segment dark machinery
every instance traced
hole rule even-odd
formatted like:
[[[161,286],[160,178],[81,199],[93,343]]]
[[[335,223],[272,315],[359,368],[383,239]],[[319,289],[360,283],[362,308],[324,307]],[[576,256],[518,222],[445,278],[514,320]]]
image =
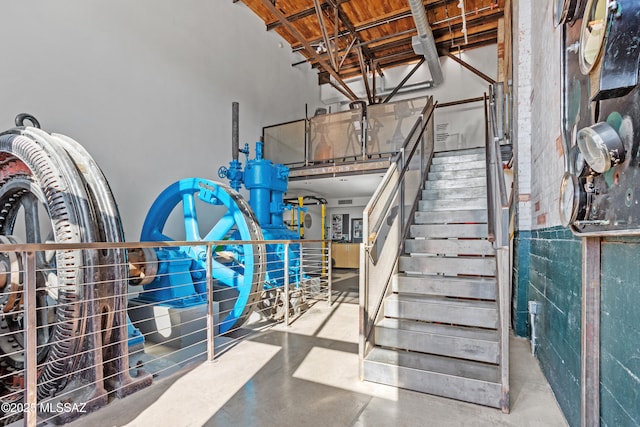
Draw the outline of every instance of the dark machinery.
[[[109,393],[121,397],[151,382],[151,377],[131,378],[128,368],[126,306],[127,255],[123,249],[102,250],[61,250],[54,253],[38,252],[36,258],[38,399],[51,399],[65,389],[75,391],[65,395],[65,402],[89,402],[87,409],[106,404]],[[0,135],[0,241],[5,244],[26,243],[66,243],[123,242],[123,234],[117,207],[104,175],[86,151],[71,138],[42,131],[33,117],[21,113],[16,119],[16,127]],[[0,400],[4,403],[21,401],[25,367],[24,332],[26,327],[23,303],[23,262],[21,254],[7,252],[0,256],[0,308]],[[11,422],[11,414],[2,414],[4,422]],[[31,121],[33,127],[24,126],[25,120]]]
[[[559,0],[556,5],[558,24],[564,24],[564,37],[563,62],[564,78],[563,139],[565,143],[565,172],[560,189],[560,215],[562,223],[578,235],[640,235],[640,205],[638,201],[637,176],[640,171],[638,164],[640,117],[640,92],[638,88],[640,56],[640,21],[640,3],[633,0]]]

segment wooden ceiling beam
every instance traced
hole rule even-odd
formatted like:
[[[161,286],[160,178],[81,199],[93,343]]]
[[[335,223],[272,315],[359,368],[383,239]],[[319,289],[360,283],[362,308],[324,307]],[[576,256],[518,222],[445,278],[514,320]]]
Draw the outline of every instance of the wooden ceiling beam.
[[[502,10],[495,9],[476,13],[467,13],[467,25],[468,29],[480,24],[488,22],[495,22],[496,27],[499,19],[504,16]],[[462,22],[460,18],[459,20],[450,24],[446,22],[439,22],[434,24],[430,24],[434,35],[441,31],[448,31],[450,26],[452,31],[459,31],[462,27]],[[394,34],[390,34],[377,39],[364,42],[355,45],[355,47],[362,45],[370,46],[379,42],[393,38],[399,35],[406,34],[416,35],[416,31],[415,27]],[[291,45],[293,52],[302,48],[301,44]],[[362,26],[358,26],[354,28],[357,33],[367,29]],[[308,41],[312,44],[320,43],[321,39],[316,39]],[[379,25],[384,24],[389,21],[380,20]]]
[[[275,16],[290,33],[295,38],[305,47],[308,56],[313,56],[315,51],[311,45],[286,18],[283,13],[278,10],[271,2],[270,0],[261,0],[263,5]],[[324,59],[319,58],[318,61],[323,68],[332,76],[333,76],[349,95],[349,97],[353,102],[359,98],[355,94],[343,80],[339,74],[334,70],[331,67]]]
[[[287,16],[287,21],[292,23],[298,20],[311,16],[315,15],[315,5],[314,7],[308,8]],[[266,24],[267,31],[270,31],[283,25],[279,20],[275,20]],[[323,9],[327,9],[332,7],[326,2],[321,5]],[[352,0],[335,0],[340,4],[347,3]]]
[[[479,32],[468,32],[468,43],[463,45],[464,39],[464,35],[461,33],[453,38],[448,37],[444,38],[437,42],[436,46],[441,55],[445,55],[450,51],[455,51],[460,48],[464,49],[468,49],[497,43],[497,29],[489,28]],[[397,53],[386,54],[385,51],[396,50],[400,48],[407,47],[404,54],[411,58],[420,58],[421,56],[414,53],[410,55],[413,51],[409,44],[410,39],[396,41],[392,44],[379,47],[373,50],[378,57],[376,63],[381,67],[385,67],[389,66],[389,55],[396,55]],[[359,65],[358,61],[352,59],[343,63],[341,74],[345,78],[350,75],[353,75],[353,69],[359,69]],[[312,59],[310,62],[313,68],[318,68],[317,62]],[[391,63],[396,64],[394,59]]]
[[[400,47],[411,44],[411,35],[396,38],[390,41],[386,40],[382,43],[370,47],[370,50],[379,57],[382,55],[381,51]],[[496,43],[497,41],[497,25],[498,19],[494,21],[486,22],[480,25],[467,26],[467,35],[469,36],[490,31],[494,31],[496,35]],[[445,43],[452,39],[447,28],[436,30],[433,31],[435,40],[437,45]],[[452,31],[454,34],[454,38],[457,39],[459,34],[461,34],[462,24],[458,24],[452,27]]]

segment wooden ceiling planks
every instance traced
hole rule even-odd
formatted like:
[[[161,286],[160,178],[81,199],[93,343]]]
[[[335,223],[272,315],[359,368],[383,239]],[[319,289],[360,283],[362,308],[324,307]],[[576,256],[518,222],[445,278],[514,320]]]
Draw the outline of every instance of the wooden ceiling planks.
[[[264,0],[233,0],[243,2],[265,22],[267,30],[275,31],[287,41],[293,50],[301,53],[321,74],[329,73],[342,79],[359,75],[363,72],[372,72],[374,68],[382,68],[411,63],[421,58],[413,52],[411,38],[417,33],[407,0],[269,0],[276,10],[272,14]],[[437,47],[441,54],[498,43],[498,22],[504,15],[505,0],[464,0],[466,36],[463,32],[463,20],[459,0],[423,0],[427,17],[433,32]],[[285,25],[275,16],[276,12],[287,21]],[[317,15],[316,6],[321,9],[322,19]],[[357,53],[362,47],[362,59]],[[321,21],[324,25],[324,38]]]

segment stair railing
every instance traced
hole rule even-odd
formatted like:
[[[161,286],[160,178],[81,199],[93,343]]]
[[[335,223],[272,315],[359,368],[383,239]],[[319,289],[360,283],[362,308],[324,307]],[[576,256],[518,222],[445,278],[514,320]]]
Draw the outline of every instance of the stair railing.
[[[393,276],[397,272],[399,256],[404,252],[404,241],[408,233],[412,218],[417,206],[432,159],[434,147],[434,120],[433,115],[436,105],[430,96],[418,119],[412,128],[376,190],[363,212],[363,241],[361,245],[359,295],[360,310],[359,323],[359,354],[361,379],[364,358],[373,345],[371,335]]]
[[[495,251],[497,268],[496,275],[498,286],[498,298],[501,341],[501,357],[500,361],[502,392],[501,404],[503,412],[509,412],[509,340],[511,279],[510,226],[510,208],[512,200],[512,192],[507,193],[501,153],[501,143],[505,140],[504,123],[504,87],[502,83],[496,83],[490,87],[489,97],[485,96],[485,115],[487,119],[485,128],[486,140],[486,165],[489,239],[492,243]]]

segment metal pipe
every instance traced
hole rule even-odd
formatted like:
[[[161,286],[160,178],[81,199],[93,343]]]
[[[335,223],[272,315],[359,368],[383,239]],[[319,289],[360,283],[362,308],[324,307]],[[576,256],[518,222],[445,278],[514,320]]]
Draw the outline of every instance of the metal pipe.
[[[422,54],[425,58],[431,74],[434,86],[440,85],[444,79],[433,34],[428,22],[423,1],[421,0],[408,0],[414,20],[418,34],[414,39],[414,49],[417,53]],[[417,40],[418,46],[415,43]],[[419,45],[418,51],[416,49]]]
[[[233,102],[232,105],[232,160],[237,161],[239,157],[239,102]]]
[[[461,105],[471,103],[477,102],[481,102],[485,100],[485,99],[484,95],[480,97],[471,98],[455,101],[442,103],[438,103],[436,107],[437,108],[442,108]]]

